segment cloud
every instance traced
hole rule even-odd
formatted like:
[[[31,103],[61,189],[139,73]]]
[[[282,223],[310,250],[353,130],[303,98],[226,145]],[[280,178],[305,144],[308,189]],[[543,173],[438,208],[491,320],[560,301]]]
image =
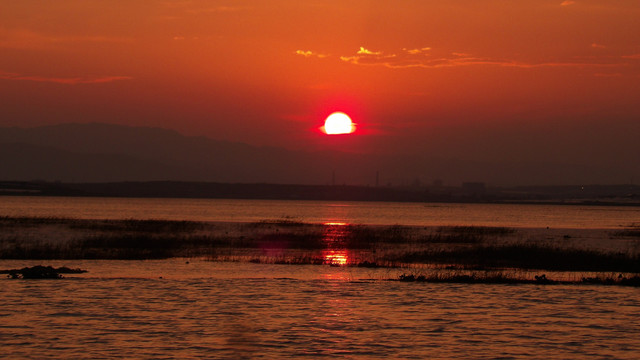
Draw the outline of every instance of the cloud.
[[[87,84],[96,84],[124,80],[130,80],[133,78],[129,76],[112,76],[90,77],[49,77],[25,75],[0,71],[0,79],[5,80],[44,82],[49,82],[68,85]]]
[[[590,46],[593,48],[598,49],[605,49],[606,47],[605,45],[594,43],[593,42]]]
[[[364,48],[365,47],[360,47],[360,48],[357,52],[358,55],[379,55],[383,52],[374,52]]]
[[[463,52],[440,53],[434,54],[429,47],[411,49],[405,48],[396,53],[386,53],[382,51],[372,51],[361,46],[354,54],[338,56],[340,60],[354,65],[369,66],[383,66],[389,68],[438,68],[472,66],[492,66],[522,68],[561,67],[585,67],[602,68],[623,66],[628,64],[610,58],[589,58],[582,60],[576,58],[566,61],[529,62],[513,59],[476,56]],[[311,51],[305,51],[297,50],[297,54],[305,57],[318,56]],[[640,59],[640,54],[624,56],[628,59]],[[594,44],[599,48],[604,45]]]
[[[627,59],[640,60],[640,52],[639,54],[636,54],[626,55],[623,56],[621,57]]]
[[[340,60],[356,65],[378,65],[393,68],[409,68],[413,67],[432,68],[457,66],[468,65],[512,65],[512,62],[498,61],[487,58],[473,57],[463,53],[455,53],[448,56],[434,56],[429,52],[431,48],[427,47],[411,49],[403,48],[401,52],[392,54],[387,54],[380,51],[373,52],[368,50],[361,46],[355,55],[344,56],[340,56]]]
[[[404,48],[401,50],[405,51],[410,54],[414,55],[419,54],[423,52],[431,50],[431,48],[429,47],[425,47],[421,48],[411,49]]]
[[[564,6],[569,6],[574,4],[577,2],[570,0],[566,0],[564,1],[559,5]]]
[[[329,55],[317,53],[307,50],[308,51],[302,50],[297,50],[296,49],[295,54],[309,58],[310,57],[325,58],[329,56]]]

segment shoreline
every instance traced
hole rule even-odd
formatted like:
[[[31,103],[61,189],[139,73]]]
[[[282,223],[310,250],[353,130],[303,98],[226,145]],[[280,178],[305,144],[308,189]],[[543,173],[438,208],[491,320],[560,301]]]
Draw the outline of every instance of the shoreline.
[[[160,193],[147,196],[139,194],[135,195],[117,194],[58,194],[40,193],[28,191],[0,191],[0,197],[71,198],[112,199],[157,199],[180,200],[235,200],[278,201],[293,201],[360,202],[405,203],[430,205],[435,204],[465,204],[498,205],[566,206],[621,207],[640,207],[640,201],[608,201],[590,198],[550,199],[535,200],[519,199],[480,199],[476,198],[460,199],[434,199],[430,200],[408,199],[342,198],[286,197],[240,197],[218,196],[164,196]]]

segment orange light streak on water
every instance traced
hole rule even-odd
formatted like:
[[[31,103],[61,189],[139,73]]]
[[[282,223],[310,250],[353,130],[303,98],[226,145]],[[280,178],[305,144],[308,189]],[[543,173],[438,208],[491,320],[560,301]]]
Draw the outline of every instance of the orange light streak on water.
[[[333,266],[343,266],[348,264],[349,260],[345,238],[348,234],[349,230],[348,223],[342,222],[331,221],[324,223],[324,227],[323,242],[326,248],[323,252],[323,263]]]
[[[324,250],[323,255],[324,263],[334,266],[345,266],[348,262],[348,257],[347,250]]]

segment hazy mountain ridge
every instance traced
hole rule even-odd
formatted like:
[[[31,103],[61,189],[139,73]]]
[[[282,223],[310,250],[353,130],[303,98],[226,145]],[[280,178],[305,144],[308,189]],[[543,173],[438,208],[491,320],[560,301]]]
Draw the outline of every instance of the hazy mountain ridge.
[[[63,124],[31,128],[0,128],[0,158],[2,162],[1,178],[12,180],[110,181],[145,180],[225,181],[230,182],[293,182],[322,183],[316,179],[322,174],[318,169],[317,154],[294,152],[276,148],[260,148],[245,144],[214,140],[203,137],[188,137],[171,130],[141,127],[133,127],[105,124]],[[331,177],[331,170],[325,170],[323,179],[326,183]],[[308,169],[302,169],[301,164],[317,163]]]
[[[29,128],[0,128],[0,180],[38,180],[73,182],[138,181],[170,180],[175,181],[213,181],[217,182],[327,184],[340,184],[375,185],[378,172],[380,185],[414,185],[430,183],[439,178],[451,185],[466,181],[480,181],[498,185],[567,184],[594,183],[623,183],[615,169],[597,168],[573,164],[537,163],[491,163],[468,161],[461,159],[437,159],[418,154],[408,156],[351,154],[332,151],[308,152],[269,147],[257,147],[246,144],[215,140],[209,138],[184,136],[173,130],[94,123],[90,124],[66,124]]]

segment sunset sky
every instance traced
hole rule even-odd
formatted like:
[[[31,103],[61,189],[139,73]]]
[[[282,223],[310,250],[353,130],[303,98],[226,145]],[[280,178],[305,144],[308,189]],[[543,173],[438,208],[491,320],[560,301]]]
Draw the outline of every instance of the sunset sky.
[[[640,121],[640,1],[567,0],[331,1],[159,1],[23,0],[0,2],[0,126],[30,126],[74,122],[101,122],[174,129],[184,134],[299,150],[335,149],[357,152],[415,153],[476,160],[591,163],[630,162],[629,177],[638,172]],[[332,111],[344,111],[358,124],[354,134],[331,138],[317,130]]]

